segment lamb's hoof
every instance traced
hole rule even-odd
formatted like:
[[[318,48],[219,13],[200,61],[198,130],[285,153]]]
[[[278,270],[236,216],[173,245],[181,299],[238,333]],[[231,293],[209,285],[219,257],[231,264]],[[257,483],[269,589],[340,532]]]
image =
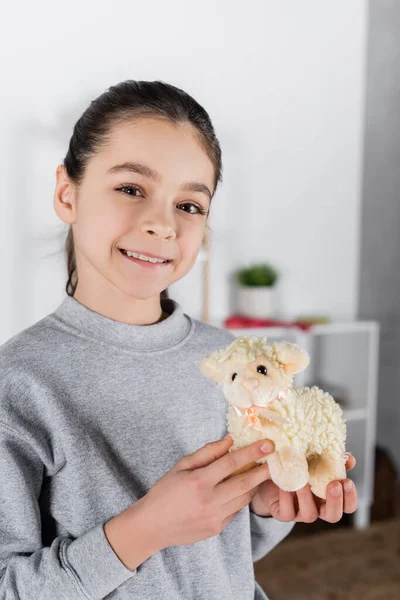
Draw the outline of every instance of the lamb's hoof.
[[[313,484],[310,488],[312,493],[316,496],[324,500],[326,500],[326,486],[319,485],[313,486]]]
[[[275,478],[275,482],[282,490],[292,492],[296,491],[300,489],[305,486],[308,482],[308,473],[303,470],[305,469],[297,469],[294,467],[289,470],[280,474],[279,477]]]

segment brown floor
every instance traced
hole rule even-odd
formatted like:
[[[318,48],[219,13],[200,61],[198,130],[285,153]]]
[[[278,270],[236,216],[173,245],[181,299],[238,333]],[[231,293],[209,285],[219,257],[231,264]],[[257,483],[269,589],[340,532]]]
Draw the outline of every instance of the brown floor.
[[[329,532],[321,532],[308,536],[295,537],[281,543],[265,557],[255,564],[255,577],[271,600],[400,600],[400,518],[389,520],[375,523],[365,530],[355,530],[344,528]]]
[[[292,533],[264,558],[255,563],[255,577],[271,600],[400,600],[400,483],[397,492],[397,512],[392,518],[373,522],[367,530],[357,530],[352,527],[352,517],[346,514],[338,524],[330,524],[318,519],[314,524],[296,524]]]

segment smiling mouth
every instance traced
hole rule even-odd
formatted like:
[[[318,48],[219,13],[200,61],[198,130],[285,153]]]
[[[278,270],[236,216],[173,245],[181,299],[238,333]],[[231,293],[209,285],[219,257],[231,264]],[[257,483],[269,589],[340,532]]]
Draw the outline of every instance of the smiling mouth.
[[[151,260],[141,259],[137,257],[133,257],[128,255],[124,249],[120,248],[119,249],[121,254],[131,261],[144,266],[153,267],[164,267],[172,263],[174,261],[170,260],[165,260],[161,262],[158,261],[154,262]]]

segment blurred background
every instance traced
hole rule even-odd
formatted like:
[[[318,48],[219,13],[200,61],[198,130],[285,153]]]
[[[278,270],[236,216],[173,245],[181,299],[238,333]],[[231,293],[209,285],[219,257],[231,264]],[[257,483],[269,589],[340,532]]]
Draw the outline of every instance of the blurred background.
[[[229,327],[228,318],[242,313],[231,277],[239,268],[266,262],[278,271],[273,308],[261,316],[285,322],[318,321],[314,328],[284,330],[312,347],[315,367],[310,382],[320,381],[346,391],[350,447],[358,461],[354,476],[364,501],[358,524],[352,517],[321,530],[322,522],[296,527],[286,541],[256,565],[257,578],[272,598],[400,598],[400,584],[393,560],[399,560],[400,527],[397,494],[400,465],[400,168],[400,134],[398,120],[400,105],[400,3],[395,0],[250,0],[246,2],[169,0],[149,3],[115,0],[112,4],[72,0],[61,6],[47,0],[23,1],[2,5],[0,23],[0,55],[2,90],[0,101],[0,247],[1,251],[0,344],[54,310],[62,302],[67,277],[64,250],[66,227],[52,209],[56,167],[65,157],[73,126],[89,102],[113,84],[126,79],[162,80],[187,90],[209,112],[222,147],[224,179],[212,202],[210,247],[187,276],[168,290],[193,317]],[[317,537],[319,558],[326,556],[326,569],[312,572]],[[333,366],[334,358],[341,354],[345,364]],[[291,561],[292,573],[278,567]],[[383,578],[389,587],[373,586]],[[338,572],[352,574],[339,581]],[[312,539],[313,546],[296,546]],[[364,562],[351,563],[363,555]]]

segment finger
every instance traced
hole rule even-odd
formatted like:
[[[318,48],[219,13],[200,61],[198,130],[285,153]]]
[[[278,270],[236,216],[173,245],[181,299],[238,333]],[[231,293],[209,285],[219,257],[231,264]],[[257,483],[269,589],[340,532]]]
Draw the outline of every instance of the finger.
[[[283,490],[279,488],[279,498],[277,502],[278,506],[274,507],[277,517],[282,521],[287,522],[295,520],[297,512],[297,507],[295,501],[295,494]],[[270,510],[273,516],[275,516],[271,506]]]
[[[201,468],[206,466],[213,462],[220,457],[226,455],[233,441],[231,437],[228,435],[223,438],[206,444],[193,453],[186,455],[177,462],[175,466],[182,470],[191,470]]]
[[[252,500],[256,494],[259,492],[260,484],[253,488],[254,489],[249,490],[249,493]]]
[[[320,507],[320,518],[328,522],[332,523],[336,523],[342,518],[343,514],[343,489],[340,481],[333,481],[328,484],[327,488],[327,492],[326,503]]]
[[[347,460],[345,466],[346,470],[350,470],[354,467],[356,463],[356,459],[355,458],[352,454],[348,453],[347,454]]]
[[[262,489],[262,498],[267,506],[269,506],[269,510],[271,514],[275,519],[279,519],[281,521],[293,521],[294,518],[297,512],[297,508],[295,504],[296,499],[295,494],[282,490],[270,479],[263,482]]]
[[[319,516],[319,512],[314,500],[314,497],[309,486],[308,482],[304,487],[296,491],[299,507],[299,513],[296,520],[307,523],[311,523],[317,520]]]
[[[342,481],[344,492],[344,500],[343,504],[344,504],[343,512],[347,514],[354,513],[358,506],[358,500],[356,487],[351,479],[346,479]]]
[[[214,485],[224,480],[227,476],[231,475],[238,470],[252,465],[252,463],[273,452],[275,448],[272,441],[264,439],[265,440],[258,441],[232,452],[228,452],[223,456],[206,467],[207,469],[207,479]],[[265,443],[267,447],[266,451],[261,450],[261,448]]]
[[[251,493],[254,487],[258,486],[263,482],[270,477],[269,468],[267,463],[263,463],[243,473],[234,476],[216,485],[216,493],[221,504],[225,504],[229,502],[233,499],[237,498],[246,494],[250,501],[252,497]]]
[[[239,485],[239,489],[232,486],[233,481],[235,478],[229,480],[218,485],[216,490],[224,490],[225,488],[225,495],[220,491],[218,493],[223,495],[220,498],[222,515],[226,517],[238,510],[249,504],[258,491],[260,484],[257,485],[251,489],[243,493],[244,485],[246,485],[243,481]],[[252,471],[262,473],[268,467],[265,463],[261,465],[253,468]],[[247,472],[245,476],[251,482],[247,485],[253,485],[249,477]],[[226,492],[226,491],[230,486],[230,492]],[[240,474],[238,478],[242,477]]]

